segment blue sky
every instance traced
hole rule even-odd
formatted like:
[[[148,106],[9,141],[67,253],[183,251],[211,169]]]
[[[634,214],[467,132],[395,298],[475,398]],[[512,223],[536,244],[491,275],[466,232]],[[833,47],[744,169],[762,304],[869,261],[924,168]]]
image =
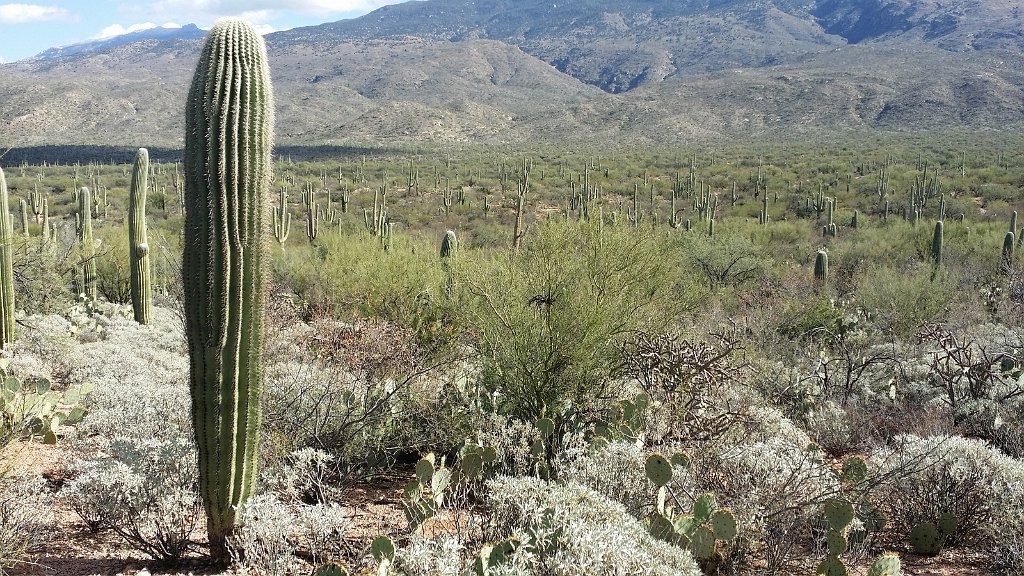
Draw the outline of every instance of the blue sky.
[[[267,32],[355,17],[387,4],[396,4],[404,0],[156,0],[132,3],[122,0],[104,0],[62,1],[32,0],[10,3],[0,0],[0,62],[8,62],[28,57],[51,47],[76,43],[150,27],[168,25],[178,26],[193,23],[207,29],[218,17],[231,16],[245,17]]]

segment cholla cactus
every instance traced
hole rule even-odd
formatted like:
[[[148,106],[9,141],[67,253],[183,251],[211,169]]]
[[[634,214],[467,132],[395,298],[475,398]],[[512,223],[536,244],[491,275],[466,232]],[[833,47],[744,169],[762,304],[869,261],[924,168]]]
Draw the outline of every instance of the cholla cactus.
[[[148,151],[144,148],[140,148],[137,153],[133,169],[129,195],[128,223],[131,295],[135,321],[141,324],[151,323],[152,291],[149,249],[147,237],[145,214],[149,167]]]
[[[183,256],[184,312],[191,365],[190,386],[193,422],[199,458],[199,489],[208,516],[207,525],[212,559],[223,564],[230,560],[226,539],[235,528],[238,507],[248,500],[255,485],[263,371],[266,229],[266,196],[271,177],[270,153],[273,130],[273,101],[265,43],[257,31],[245,21],[230,19],[218,22],[206,36],[186,103],[184,252]]]

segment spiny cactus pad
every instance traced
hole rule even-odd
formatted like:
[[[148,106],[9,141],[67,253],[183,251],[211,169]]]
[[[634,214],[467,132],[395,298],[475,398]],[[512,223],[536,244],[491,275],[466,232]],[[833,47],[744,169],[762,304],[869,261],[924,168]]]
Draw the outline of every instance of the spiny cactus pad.
[[[935,524],[929,522],[914,526],[910,533],[909,538],[915,552],[924,555],[936,555],[941,551],[944,539]]]
[[[850,456],[843,461],[841,477],[842,482],[848,485],[861,483],[867,478],[868,472],[867,464],[864,458],[859,456]]]
[[[393,541],[387,536],[380,536],[371,542],[371,554],[378,563],[385,559],[389,560],[393,560],[395,555],[395,546]]]
[[[659,453],[653,453],[646,459],[645,468],[646,474],[649,480],[659,487],[664,486],[670,482],[672,478],[672,465],[664,456]]]
[[[878,557],[873,563],[869,569],[867,576],[899,576],[901,569],[901,563],[898,555],[894,553],[885,553]]]
[[[710,519],[710,525],[716,538],[722,540],[731,540],[737,536],[737,523],[734,515],[729,509],[721,509],[714,512]]]
[[[706,493],[698,498],[693,507],[693,513],[694,519],[699,523],[707,522],[717,507],[717,503],[714,495],[710,493]]]
[[[820,575],[829,576],[848,576],[848,571],[844,564],[837,557],[828,557],[818,567],[816,573]]]
[[[955,533],[959,526],[959,522],[955,514],[947,511],[939,516],[936,521],[936,526],[943,537],[947,537]]]
[[[832,499],[826,502],[824,509],[825,519],[834,530],[842,530],[852,522],[855,517],[855,512],[851,503],[844,501]]]

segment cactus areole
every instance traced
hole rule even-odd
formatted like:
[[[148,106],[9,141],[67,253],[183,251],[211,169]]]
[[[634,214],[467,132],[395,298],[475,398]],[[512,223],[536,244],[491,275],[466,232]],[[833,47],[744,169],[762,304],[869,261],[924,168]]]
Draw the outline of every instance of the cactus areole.
[[[237,507],[248,499],[255,483],[260,411],[265,288],[264,269],[268,225],[266,197],[271,176],[270,154],[273,129],[273,104],[265,43],[251,25],[241,20],[222,20],[213,27],[205,41],[187,99],[185,147],[185,213],[183,263],[184,311],[190,360],[190,388],[194,428],[199,458],[200,491],[208,517],[208,529],[212,558],[222,564],[230,561],[225,541],[235,527]]]

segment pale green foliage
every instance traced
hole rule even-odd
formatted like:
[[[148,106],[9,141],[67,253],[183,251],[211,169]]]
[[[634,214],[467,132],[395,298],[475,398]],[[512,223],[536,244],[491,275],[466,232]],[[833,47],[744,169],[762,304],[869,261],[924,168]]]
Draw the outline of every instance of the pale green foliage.
[[[666,248],[652,238],[622,229],[545,223],[534,228],[518,250],[464,267],[458,284],[471,293],[466,324],[475,327],[482,365],[481,384],[494,395],[495,409],[531,422],[544,414],[550,417],[593,411],[605,391],[618,363],[617,343],[637,329],[657,329],[666,323],[668,303],[664,301],[670,287]]]
[[[498,477],[488,483],[488,508],[491,514],[489,537],[496,541],[514,535],[520,538],[520,546],[510,560],[511,573],[565,576],[609,576],[623,574],[645,574],[653,576],[700,576],[700,571],[689,552],[683,549],[654,539],[641,522],[626,512],[622,505],[577,484],[560,484],[527,477],[520,478]]]
[[[1024,480],[1024,464],[1005,455],[981,441],[957,436],[936,436],[928,438],[901,436],[893,440],[893,447],[876,451],[871,457],[879,466],[882,473],[891,475],[891,481],[882,486],[879,496],[891,513],[891,522],[901,533],[908,533],[913,527],[926,522],[933,522],[943,514],[952,513],[959,523],[956,530],[947,540],[947,545],[983,543],[998,519],[1003,519],[1007,511],[1007,500],[1015,493],[1007,488],[1020,485]]]
[[[0,570],[29,561],[29,553],[34,552],[53,537],[56,519],[52,505],[52,497],[43,478],[16,475],[0,478]]]
[[[121,437],[110,442],[109,457],[102,456],[79,463],[77,476],[67,487],[65,494],[72,506],[84,520],[95,528],[110,528],[119,535],[132,547],[159,561],[172,563],[177,561],[193,546],[192,533],[199,524],[201,509],[196,487],[197,474],[195,449],[191,441],[182,437],[166,439],[144,439]]]

